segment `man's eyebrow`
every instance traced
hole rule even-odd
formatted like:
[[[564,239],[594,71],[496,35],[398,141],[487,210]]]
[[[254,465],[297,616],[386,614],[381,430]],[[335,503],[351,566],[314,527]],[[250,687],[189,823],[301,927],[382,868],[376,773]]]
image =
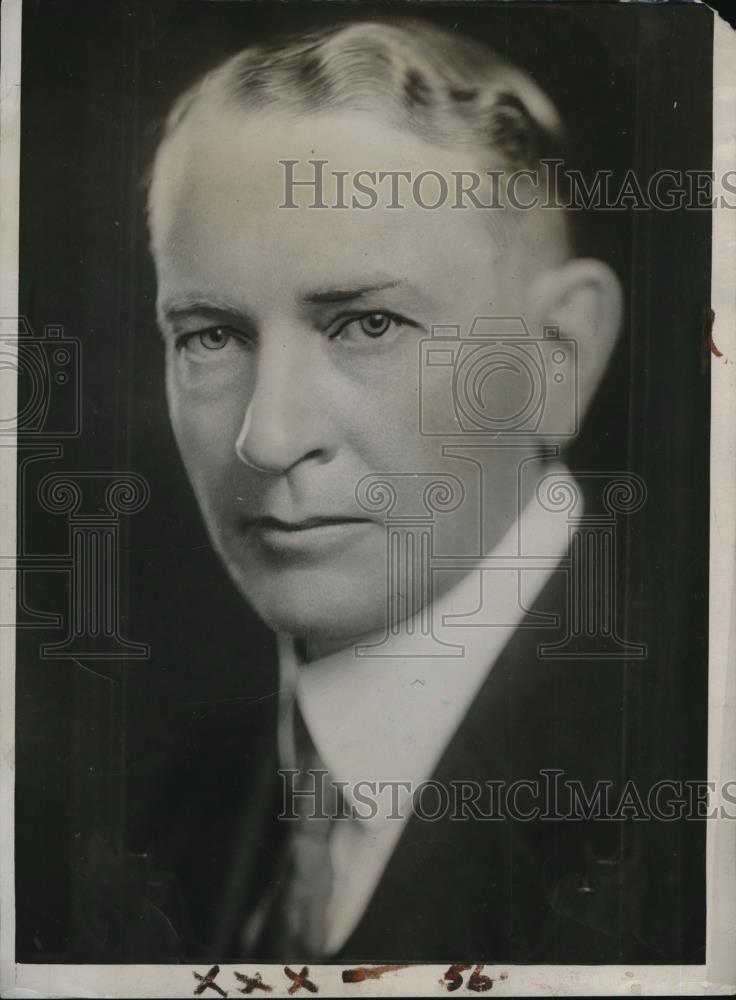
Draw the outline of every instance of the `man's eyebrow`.
[[[172,319],[184,314],[195,312],[215,314],[233,314],[238,311],[232,304],[211,298],[205,295],[192,294],[172,297],[161,304],[158,310],[160,317],[164,319]]]
[[[333,304],[353,301],[371,293],[387,290],[398,286],[401,282],[395,281],[390,281],[385,283],[370,285],[358,285],[351,288],[336,288],[305,295],[303,301],[309,304]]]

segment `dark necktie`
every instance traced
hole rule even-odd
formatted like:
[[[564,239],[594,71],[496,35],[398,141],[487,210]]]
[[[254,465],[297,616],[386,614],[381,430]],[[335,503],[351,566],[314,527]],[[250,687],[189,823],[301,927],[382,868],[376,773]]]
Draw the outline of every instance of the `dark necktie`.
[[[332,888],[332,870],[329,842],[339,799],[307,729],[292,691],[280,723],[284,741],[281,751],[281,763],[285,769],[296,771],[291,787],[296,794],[284,803],[287,813],[298,815],[298,819],[280,820],[286,825],[287,837],[269,892],[249,918],[242,936],[244,952],[274,961],[318,961],[324,957],[327,927],[327,909]]]
[[[297,771],[293,787],[296,792],[308,793],[295,795],[293,806],[300,819],[289,821],[292,825],[289,847],[289,866],[282,912],[288,935],[305,959],[316,960],[324,955],[327,930],[327,912],[332,886],[332,869],[329,846],[337,804],[335,792],[298,708],[295,703],[293,724],[295,757]]]

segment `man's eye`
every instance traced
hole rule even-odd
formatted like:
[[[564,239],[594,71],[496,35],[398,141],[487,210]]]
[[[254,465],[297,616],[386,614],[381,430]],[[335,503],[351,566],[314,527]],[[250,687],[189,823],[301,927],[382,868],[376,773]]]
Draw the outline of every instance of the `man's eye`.
[[[408,321],[399,316],[384,312],[372,312],[354,318],[346,322],[332,335],[332,339],[346,340],[351,339],[361,339],[365,338],[376,340],[383,338],[393,328],[398,328],[404,325],[408,325]]]
[[[390,327],[393,319],[388,315],[384,313],[371,313],[359,319],[358,322],[363,333],[372,338],[381,337]]]
[[[202,346],[209,350],[221,350],[230,341],[230,333],[225,328],[217,327],[202,332],[197,335]]]
[[[203,355],[207,352],[215,352],[223,350],[229,343],[237,338],[237,333],[226,327],[213,327],[197,332],[184,335],[178,339],[177,346],[193,353]]]

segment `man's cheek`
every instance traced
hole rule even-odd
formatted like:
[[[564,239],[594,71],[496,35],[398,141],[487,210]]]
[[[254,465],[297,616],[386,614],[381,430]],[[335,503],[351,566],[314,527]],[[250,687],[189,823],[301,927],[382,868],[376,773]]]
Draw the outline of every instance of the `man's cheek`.
[[[172,422],[182,455],[190,456],[198,463],[211,464],[235,457],[235,446],[243,416],[241,407],[226,399],[182,394],[172,410]]]
[[[179,420],[174,423],[174,431],[181,457],[189,478],[199,495],[219,488],[229,465],[233,463],[228,456],[234,457],[234,446],[229,447],[225,435],[213,433],[213,428],[206,426],[209,421],[192,419],[190,414],[189,418]]]

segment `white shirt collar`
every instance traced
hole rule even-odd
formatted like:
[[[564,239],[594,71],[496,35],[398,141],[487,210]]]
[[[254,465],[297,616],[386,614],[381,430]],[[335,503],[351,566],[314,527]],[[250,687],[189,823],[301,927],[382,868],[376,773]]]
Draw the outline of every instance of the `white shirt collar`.
[[[413,787],[430,778],[450,741],[507,642],[552,575],[568,546],[568,523],[566,511],[551,511],[540,503],[535,490],[519,518],[490,553],[499,567],[482,572],[470,569],[455,586],[433,602],[434,634],[444,641],[464,647],[463,656],[414,657],[405,655],[410,636],[392,637],[380,650],[381,656],[357,656],[352,646],[301,667],[297,662],[292,637],[279,635],[279,655],[283,694],[290,703],[293,691],[316,748],[333,780],[347,783],[344,794],[348,803],[357,782],[411,782]],[[450,620],[454,616],[466,616],[481,607],[486,609],[485,626]],[[503,557],[523,555],[530,568],[503,568]],[[547,467],[543,473],[572,478],[564,466]]]

